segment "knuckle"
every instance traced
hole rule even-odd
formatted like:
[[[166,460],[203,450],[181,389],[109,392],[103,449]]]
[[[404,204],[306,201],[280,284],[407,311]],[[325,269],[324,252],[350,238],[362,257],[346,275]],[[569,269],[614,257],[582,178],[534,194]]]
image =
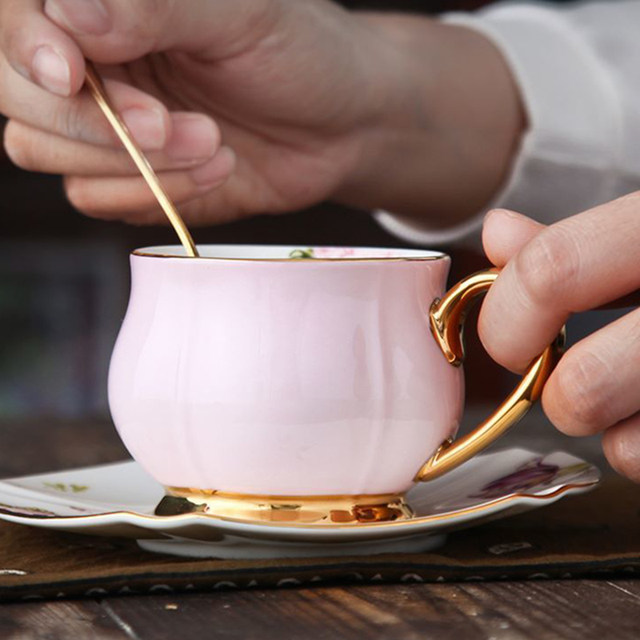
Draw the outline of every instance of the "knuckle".
[[[576,245],[570,234],[560,225],[555,225],[537,236],[525,246],[515,259],[514,266],[525,297],[533,304],[545,304],[552,299],[557,303],[559,295],[574,283],[577,279],[580,267],[579,253]]]
[[[563,415],[558,418],[560,428],[567,433],[575,435],[590,435],[601,431],[615,422],[612,413],[613,402],[610,381],[612,377],[606,362],[598,354],[574,348],[565,354],[554,373],[555,383],[562,397]]]
[[[153,47],[157,38],[157,33],[161,30],[161,26],[170,26],[169,19],[172,0],[141,0],[128,4],[127,11],[120,18],[125,23],[121,29],[129,40],[134,35],[138,46],[146,50]]]
[[[52,130],[60,135],[67,137],[74,140],[85,140],[87,137],[86,124],[86,120],[82,106],[82,101],[72,99],[63,101],[52,111]]]

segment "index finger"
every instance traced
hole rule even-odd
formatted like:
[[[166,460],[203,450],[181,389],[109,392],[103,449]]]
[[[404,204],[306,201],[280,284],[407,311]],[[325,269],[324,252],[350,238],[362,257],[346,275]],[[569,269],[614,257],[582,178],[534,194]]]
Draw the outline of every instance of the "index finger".
[[[564,220],[545,229],[524,246],[505,267],[487,295],[482,307],[479,320],[479,333],[483,343],[492,357],[509,369],[520,371],[553,340],[571,314],[598,307],[635,292],[640,286],[640,191]]]

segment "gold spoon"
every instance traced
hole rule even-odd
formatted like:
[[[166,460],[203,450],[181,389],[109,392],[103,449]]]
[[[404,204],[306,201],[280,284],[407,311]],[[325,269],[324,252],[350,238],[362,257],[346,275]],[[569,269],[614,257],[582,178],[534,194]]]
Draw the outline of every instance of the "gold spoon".
[[[191,235],[176,208],[163,187],[148,160],[134,140],[128,128],[111,103],[107,95],[103,84],[93,65],[86,60],[86,84],[95,100],[128,152],[153,193],[177,234],[188,256],[193,257],[200,257]]]

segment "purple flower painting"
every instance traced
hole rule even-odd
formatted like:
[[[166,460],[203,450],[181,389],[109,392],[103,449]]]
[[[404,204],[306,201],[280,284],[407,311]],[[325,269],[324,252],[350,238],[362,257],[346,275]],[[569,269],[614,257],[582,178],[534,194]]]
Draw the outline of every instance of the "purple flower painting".
[[[512,473],[497,479],[484,486],[479,493],[469,496],[475,498],[490,499],[500,497],[520,491],[527,490],[540,485],[544,485],[548,484],[555,479],[558,473],[559,469],[557,465],[545,463],[541,456],[524,464]]]

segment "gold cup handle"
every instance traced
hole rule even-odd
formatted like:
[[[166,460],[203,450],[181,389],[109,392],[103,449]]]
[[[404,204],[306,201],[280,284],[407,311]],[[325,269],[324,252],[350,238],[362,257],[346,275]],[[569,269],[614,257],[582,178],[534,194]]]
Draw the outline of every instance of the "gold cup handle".
[[[415,481],[427,481],[437,478],[466,461],[488,446],[520,420],[540,397],[543,387],[559,358],[564,344],[564,330],[553,343],[538,357],[533,361],[514,390],[491,415],[471,432],[460,439],[445,441],[436,452],[421,468],[415,477]],[[442,299],[433,302],[430,312],[430,324],[435,339],[450,364],[460,366],[464,358],[463,339],[463,329],[465,320],[472,303],[489,289],[498,276],[498,269],[488,269],[468,276],[450,289]]]

